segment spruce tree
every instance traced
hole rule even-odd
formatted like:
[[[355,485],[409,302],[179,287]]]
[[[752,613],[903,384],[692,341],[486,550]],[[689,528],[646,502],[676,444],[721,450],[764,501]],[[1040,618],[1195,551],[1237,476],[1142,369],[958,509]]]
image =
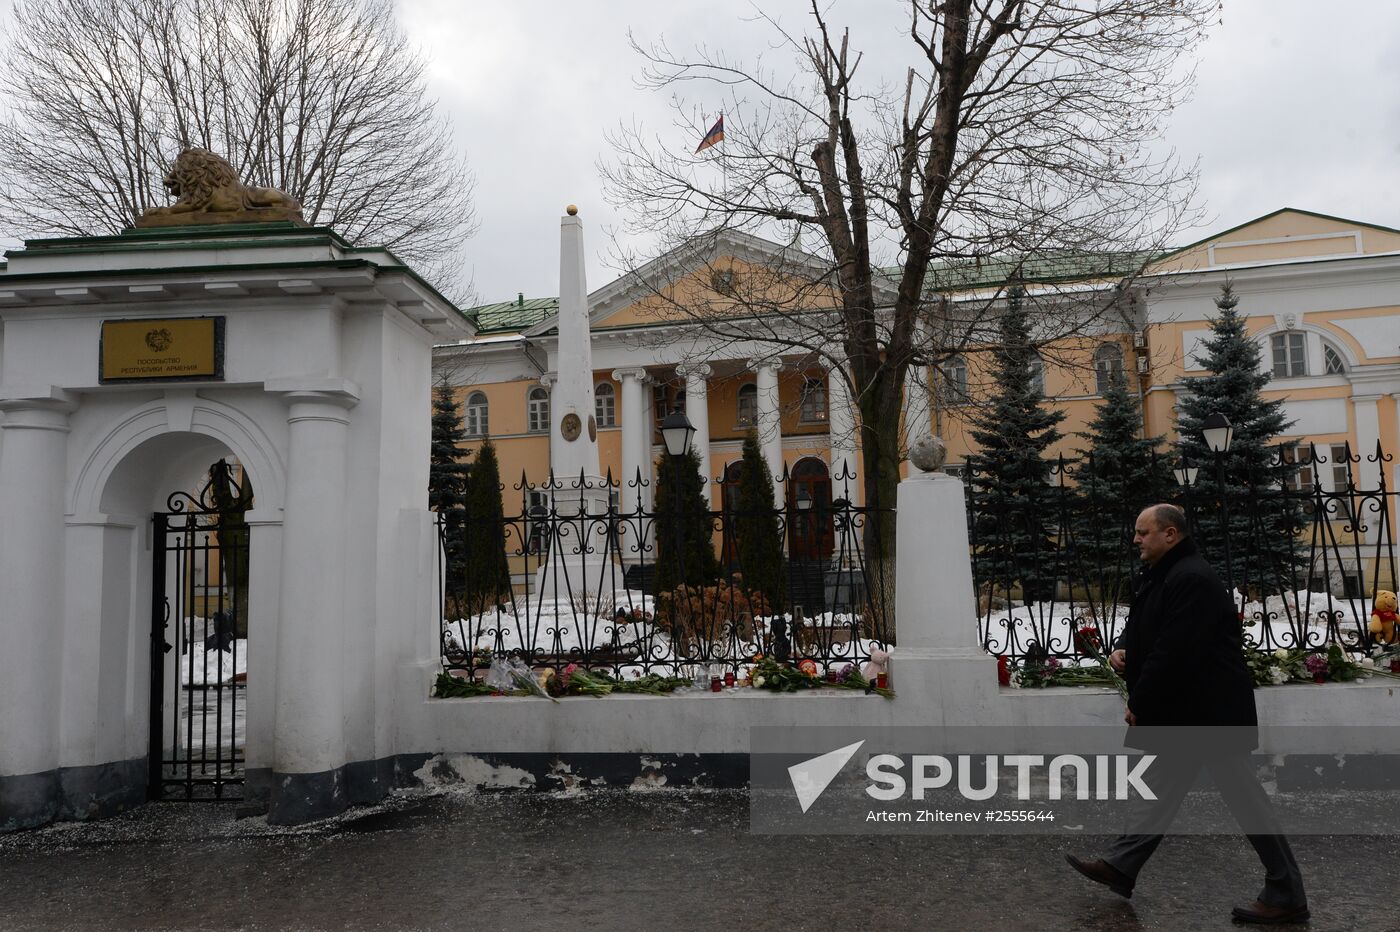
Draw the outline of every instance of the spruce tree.
[[[992,353],[993,398],[973,415],[970,433],[979,451],[968,458],[971,503],[977,551],[976,569],[977,583],[1007,592],[1018,587],[1027,601],[1051,598],[1058,573],[1054,539],[1057,494],[1050,486],[1051,464],[1044,454],[1062,436],[1057,427],[1065,415],[1046,406],[1043,390],[1035,384],[1033,369],[1035,357],[1021,286],[1009,288],[1007,306],[999,321],[999,344]]]
[[[488,436],[479,449],[467,482],[464,589],[468,610],[474,614],[482,612],[491,606],[507,599],[511,585],[505,545],[505,531],[498,460],[493,443]]]
[[[450,598],[460,596],[464,584],[466,495],[469,466],[464,460],[468,454],[460,448],[465,436],[460,409],[450,386],[443,382],[433,392],[429,484],[429,508],[440,515],[445,563],[445,594]]]
[[[1137,559],[1132,547],[1135,519],[1143,507],[1176,497],[1167,456],[1158,453],[1163,437],[1142,438],[1142,412],[1138,399],[1121,376],[1111,379],[1086,433],[1079,434],[1089,445],[1078,452],[1081,457],[1073,513],[1074,574],[1079,582],[1092,585],[1107,602],[1125,602]]]
[[[719,565],[713,550],[713,521],[703,495],[704,484],[699,456],[693,449],[686,456],[674,457],[663,454],[657,462],[657,482],[655,502],[655,525],[657,548],[656,579],[659,592],[667,592],[681,585],[702,586],[715,582],[719,575]]]
[[[1198,362],[1210,374],[1187,380],[1178,402],[1177,425],[1181,454],[1199,471],[1195,486],[1186,493],[1186,502],[1193,514],[1198,545],[1223,578],[1229,573],[1236,589],[1279,591],[1290,587],[1296,566],[1301,513],[1297,502],[1281,492],[1293,466],[1283,461],[1273,441],[1290,427],[1282,400],[1265,400],[1260,394],[1273,376],[1261,366],[1262,348],[1246,334],[1244,317],[1236,310],[1238,299],[1228,283],[1215,302],[1220,314],[1211,321],[1211,335]],[[1219,482],[1216,457],[1205,444],[1201,431],[1205,419],[1216,412],[1227,416],[1234,430],[1231,448],[1221,459],[1225,483]],[[1225,526],[1225,511],[1229,511],[1229,527]],[[1227,536],[1230,560],[1226,559]]]
[[[746,591],[762,593],[772,613],[782,612],[784,606],[783,561],[783,547],[770,471],[760,449],[756,433],[750,429],[744,440],[739,480],[737,513],[733,516],[738,569]]]

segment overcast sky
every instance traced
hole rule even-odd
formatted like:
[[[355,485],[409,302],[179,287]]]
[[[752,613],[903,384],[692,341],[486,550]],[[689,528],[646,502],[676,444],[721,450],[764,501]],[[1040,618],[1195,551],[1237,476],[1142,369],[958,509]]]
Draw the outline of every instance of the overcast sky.
[[[596,162],[611,157],[603,133],[621,121],[636,119],[680,148],[697,142],[671,127],[663,96],[634,87],[640,62],[627,46],[627,29],[644,39],[664,35],[676,50],[700,43],[728,50],[755,50],[766,38],[763,25],[742,21],[754,8],[736,0],[671,5],[642,0],[462,4],[459,0],[398,0],[403,25],[431,58],[432,90],[450,116],[477,175],[481,231],[467,250],[480,301],[557,294],[558,218],[567,203],[579,204],[594,257],[588,268],[590,290],[616,277],[606,266],[607,236],[618,220],[601,198]],[[1400,80],[1400,5],[1370,0],[1226,0],[1223,20],[1202,48],[1195,97],[1176,114],[1168,139],[1184,156],[1200,156],[1202,195],[1211,223],[1186,241],[1287,205],[1400,227]],[[897,32],[901,0],[839,0],[832,20],[852,27],[854,43],[870,51],[904,44]],[[763,7],[798,29],[804,5],[796,0],[764,0]]]
[[[682,150],[695,147],[694,135],[673,128],[665,96],[635,87],[641,61],[628,47],[627,31],[645,40],[663,37],[678,51],[702,43],[742,57],[761,49],[770,37],[748,0],[660,3],[655,0],[467,0],[396,0],[402,25],[430,59],[431,91],[449,117],[475,171],[481,229],[466,251],[478,298],[485,302],[558,293],[558,218],[568,202],[580,205],[591,254],[588,284],[593,289],[617,277],[606,261],[610,234],[619,221],[602,199],[596,163],[612,158],[603,134],[621,121],[635,121]],[[1400,227],[1400,29],[1400,4],[1371,0],[1226,0],[1223,18],[1201,50],[1195,96],[1175,115],[1167,141],[1188,159],[1199,156],[1206,227],[1182,235],[1185,242],[1283,207],[1290,206]],[[909,40],[900,35],[906,0],[834,0],[832,23],[851,26],[853,43],[877,61],[883,48],[903,58]],[[806,28],[803,0],[762,0],[763,7],[792,29]],[[712,114],[724,104],[717,91],[711,100],[696,90],[695,105]],[[0,31],[8,25],[9,0],[0,0]]]

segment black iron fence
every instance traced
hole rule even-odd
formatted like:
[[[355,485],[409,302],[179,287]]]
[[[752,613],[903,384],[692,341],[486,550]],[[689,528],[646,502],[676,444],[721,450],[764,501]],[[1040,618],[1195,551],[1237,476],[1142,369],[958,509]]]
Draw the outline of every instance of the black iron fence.
[[[704,674],[741,668],[759,653],[796,662],[809,657],[824,671],[862,663],[892,641],[893,573],[883,573],[867,542],[879,539],[879,522],[894,522],[893,508],[853,504],[853,476],[817,477],[784,474],[776,483],[778,507],[756,511],[741,506],[734,482],[712,483],[713,508],[646,507],[650,482],[638,476],[623,486],[614,480],[556,479],[533,485],[523,477],[512,488],[504,514],[439,515],[443,665],[462,676],[481,676],[495,658],[516,656],[536,668],[563,668],[571,663],[619,676]]]
[[[1396,492],[1386,485],[1392,457],[1378,447],[1373,453],[1357,454],[1344,445],[1279,448],[1275,462],[1228,476],[1223,464],[1202,463],[1194,485],[1149,480],[1167,474],[1165,462],[1120,481],[1104,480],[1105,469],[1091,460],[1059,460],[1049,468],[1048,481],[1012,498],[988,493],[991,484],[973,470],[965,473],[973,572],[978,594],[980,638],[988,652],[1015,659],[1044,654],[1061,658],[1084,656],[1086,640],[1112,645],[1125,622],[1139,560],[1132,542],[1134,521],[1141,507],[1164,499],[1183,506],[1197,542],[1235,595],[1247,646],[1259,650],[1292,649],[1323,650],[1334,644],[1355,655],[1376,646],[1369,628],[1372,595],[1378,589],[1396,590]]]

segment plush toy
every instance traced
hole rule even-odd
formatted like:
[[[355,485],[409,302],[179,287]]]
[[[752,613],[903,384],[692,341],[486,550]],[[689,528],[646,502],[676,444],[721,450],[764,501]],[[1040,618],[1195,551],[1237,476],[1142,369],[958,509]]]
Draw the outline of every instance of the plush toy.
[[[1375,637],[1378,643],[1389,644],[1400,641],[1400,630],[1397,626],[1397,596],[1395,592],[1377,589],[1373,601],[1373,608],[1370,618],[1369,630]]]

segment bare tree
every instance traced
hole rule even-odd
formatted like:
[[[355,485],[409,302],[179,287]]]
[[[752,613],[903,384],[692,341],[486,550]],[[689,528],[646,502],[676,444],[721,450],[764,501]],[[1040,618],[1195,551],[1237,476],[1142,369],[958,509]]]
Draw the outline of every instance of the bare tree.
[[[389,247],[449,289],[462,287],[460,246],[474,230],[471,175],[446,123],[425,93],[424,61],[395,24],[391,0],[17,0],[0,76],[4,110],[0,125],[0,225],[22,235],[86,235],[121,231],[146,207],[168,203],[161,177],[180,150],[195,145],[225,156],[246,183],[279,188],[301,201],[308,223],[331,226],[351,242]]]
[[[643,84],[671,94],[679,125],[700,139],[709,124],[684,97],[687,90],[725,96],[725,142],[694,156],[625,125],[611,138],[618,159],[602,166],[612,201],[629,211],[631,231],[660,239],[660,247],[709,262],[721,231],[746,231],[791,245],[773,252],[761,272],[746,266],[747,283],[727,276],[724,301],[692,303],[677,299],[661,312],[691,320],[708,335],[696,347],[711,352],[715,341],[759,339],[824,358],[845,377],[859,410],[866,501],[893,503],[902,451],[901,408],[911,367],[935,364],[955,351],[993,344],[991,321],[1002,301],[996,289],[976,300],[948,300],[992,264],[1016,280],[1057,261],[1098,257],[1104,275],[1121,279],[1192,217],[1195,168],[1158,149],[1165,118],[1188,90],[1193,76],[1187,56],[1219,8],[1213,0],[908,0],[907,43],[894,71],[887,50],[869,62],[852,45],[850,30],[833,27],[833,11],[813,0],[807,33],[788,32],[774,17],[758,14],[775,34],[774,51],[791,59],[775,69],[762,60],[741,63],[708,49],[680,55],[663,43],[633,46],[644,58]],[[1060,289],[1052,301],[1032,287],[1045,309],[1035,334],[1048,343],[1091,326],[1094,317],[1122,311],[1117,288],[1076,293]],[[893,564],[893,526],[867,527],[867,555]],[[624,266],[637,273],[644,266],[624,256]]]

